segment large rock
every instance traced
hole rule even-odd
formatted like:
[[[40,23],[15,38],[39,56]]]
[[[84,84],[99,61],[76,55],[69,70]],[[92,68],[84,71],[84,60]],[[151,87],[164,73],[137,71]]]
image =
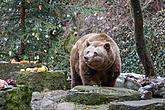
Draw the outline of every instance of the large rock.
[[[57,104],[61,101],[62,101],[63,98],[67,95],[67,91],[61,90],[56,90],[54,91],[37,92],[33,92],[32,99],[31,103],[32,107],[33,110],[57,110]],[[66,110],[68,110],[67,108]]]
[[[141,86],[142,85],[138,84],[138,82],[132,79],[144,79],[145,77],[145,75],[133,73],[120,73],[120,74],[116,81],[115,86],[115,87],[126,88],[136,90],[138,90]],[[133,78],[130,80],[127,79],[128,76],[132,76]]]
[[[12,78],[17,80],[17,84],[23,85],[27,85],[33,88],[31,89],[34,91],[53,90],[57,90],[57,89],[61,90],[65,90],[70,88],[70,84],[67,80],[67,76],[65,71],[54,71],[50,72],[45,72],[37,73],[21,72],[16,72],[17,76],[14,78]]]
[[[152,99],[148,100],[143,100],[133,101],[117,102],[111,102],[109,105],[109,109],[112,110],[165,110],[165,99]]]
[[[71,102],[67,102],[59,103],[56,108],[56,109],[53,110],[165,110],[165,99],[151,99],[149,100],[142,100],[132,101],[116,102],[112,102],[109,104],[97,105],[93,105],[95,106],[91,105],[90,106],[88,105],[76,104]]]
[[[93,105],[104,104],[114,101],[120,101],[131,100],[135,100],[140,99],[140,94],[136,91],[128,89],[122,88],[106,87],[102,87],[86,86],[77,86],[70,90],[70,91],[66,97],[65,100],[69,102],[75,102],[80,104]]]
[[[31,108],[30,103],[31,105],[32,92],[31,88],[30,88],[26,86],[19,86],[15,87],[12,87],[7,89],[1,90],[0,91],[0,110],[31,110]]]
[[[65,101],[65,98],[68,97],[67,91],[61,90],[54,90],[56,91],[34,92],[33,91],[32,105],[32,109],[35,110],[164,110],[165,103],[165,99],[157,99],[143,100],[125,101],[116,100],[105,103],[100,104],[88,105],[82,103],[68,102]],[[96,98],[99,98],[97,97],[93,97],[93,99],[91,98],[88,100],[85,101],[95,101]],[[103,92],[104,94],[105,88],[98,88],[104,90]],[[112,95],[113,94],[118,94],[113,91]],[[105,94],[110,94],[111,93],[106,92]],[[84,100],[85,96],[85,94],[83,99],[81,96],[82,100]],[[79,91],[82,91],[83,93],[84,89],[83,89]],[[88,98],[89,98],[89,96],[85,97]],[[130,98],[132,97],[130,94]],[[77,97],[76,95],[74,98]],[[114,88],[115,90],[117,89],[115,88]],[[87,89],[86,92],[88,92]],[[93,93],[93,91],[90,92]],[[121,91],[120,88],[119,90]],[[124,91],[123,94],[125,93]],[[108,95],[106,96],[109,97]],[[96,88],[95,90],[97,90]],[[101,91],[100,89],[99,91]],[[97,91],[96,93],[98,93]],[[79,99],[80,101],[80,98]]]

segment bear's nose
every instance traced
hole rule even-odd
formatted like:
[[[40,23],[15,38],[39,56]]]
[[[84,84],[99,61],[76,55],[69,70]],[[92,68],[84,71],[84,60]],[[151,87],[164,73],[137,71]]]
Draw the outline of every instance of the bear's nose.
[[[84,56],[84,58],[87,62],[88,61],[88,57]]]

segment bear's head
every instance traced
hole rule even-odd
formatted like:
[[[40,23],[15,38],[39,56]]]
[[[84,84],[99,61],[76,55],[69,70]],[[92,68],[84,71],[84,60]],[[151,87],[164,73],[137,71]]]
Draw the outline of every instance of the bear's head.
[[[114,58],[111,57],[113,57],[112,52],[112,50],[109,42],[104,42],[96,41],[90,42],[88,41],[86,45],[86,48],[84,50],[83,57],[86,64],[91,68],[97,70],[106,70],[104,69],[108,68],[109,64],[112,63]]]

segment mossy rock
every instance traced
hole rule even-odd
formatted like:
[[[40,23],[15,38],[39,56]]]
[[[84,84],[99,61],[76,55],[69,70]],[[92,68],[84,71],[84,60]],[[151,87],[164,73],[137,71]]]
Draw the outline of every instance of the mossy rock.
[[[0,110],[31,110],[31,104],[32,92],[31,88],[30,88],[27,86],[20,85],[16,87],[12,87],[4,90],[0,90]]]
[[[112,107],[111,105],[109,108],[109,110],[165,110],[165,105],[161,104],[157,103],[159,104],[153,104],[142,107],[134,107],[123,105],[117,105]]]
[[[109,110],[165,110],[165,99],[160,99],[156,98],[158,99],[143,100],[132,101],[118,102],[113,102],[109,104]]]
[[[136,91],[129,89],[122,88],[106,87],[102,87],[86,86],[77,86],[75,87],[69,91],[68,95],[66,96],[65,101],[79,103],[77,104],[93,105],[106,104],[113,101],[120,101],[131,100],[135,100],[140,99],[140,94]]]
[[[17,74],[16,81],[17,79],[17,84],[26,85],[30,86],[30,88],[31,86],[33,91],[42,91],[46,89],[51,90],[66,90],[70,88],[70,82],[67,81],[67,76],[65,71],[55,71],[51,72],[47,72],[35,73],[24,72],[14,73]]]
[[[38,64],[18,64],[4,63],[0,63],[0,69],[1,67],[0,71],[0,75],[1,79],[5,80],[6,79],[10,79],[14,77],[15,77],[15,76],[14,72],[19,71],[21,70],[19,69],[30,67],[39,67],[42,65]]]

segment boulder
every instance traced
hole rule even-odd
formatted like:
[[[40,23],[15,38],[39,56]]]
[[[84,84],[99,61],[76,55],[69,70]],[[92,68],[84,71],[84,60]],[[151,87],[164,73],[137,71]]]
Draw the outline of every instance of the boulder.
[[[32,92],[31,88],[27,87],[27,86],[20,85],[16,87],[12,87],[12,86],[2,90],[0,90],[0,110],[31,110],[31,104]]]
[[[135,100],[140,99],[140,94],[136,91],[129,89],[122,88],[108,87],[104,87],[88,86],[77,86],[75,87],[69,91],[68,95],[66,96],[65,101],[79,103],[77,104],[94,105],[104,104],[114,101],[120,101],[131,100]]]
[[[142,100],[132,101],[116,102],[111,102],[109,105],[109,109],[112,110],[165,110],[165,99],[152,99],[148,100]]]
[[[93,87],[87,86],[88,89],[84,89],[83,87],[76,86],[75,88],[68,92],[69,91],[59,90],[51,91],[33,92],[32,105],[32,109],[35,110],[164,110],[165,108],[165,99],[155,99],[155,98],[148,100],[139,100],[138,95],[136,97],[138,98],[132,98],[135,96],[129,94],[134,94],[134,92],[127,90],[124,91],[128,91],[126,92],[122,92],[125,90],[118,88],[97,87]],[[71,95],[68,102],[66,99],[66,96],[68,99],[68,94],[70,95],[72,91],[73,92],[77,92],[75,91],[83,92],[78,94],[86,94],[81,97],[75,94],[73,97],[73,94],[71,98]],[[104,95],[108,97],[103,97],[107,100],[103,100],[102,100],[99,95],[95,96],[93,94],[93,97],[88,95],[90,93],[94,93],[95,94],[97,93],[104,94]],[[124,97],[124,93],[126,95],[127,93],[127,97],[130,96],[129,98]],[[111,99],[109,102],[107,98],[112,98]],[[77,103],[76,99],[76,97],[78,101],[79,99],[79,103]],[[116,98],[118,93],[119,97],[120,98]],[[112,95],[110,92],[111,89]],[[100,102],[98,99],[100,98]],[[124,100],[128,100],[128,101],[124,101]],[[129,101],[131,100],[133,100],[134,101]],[[106,102],[104,103],[103,101],[104,101]],[[135,93],[136,95],[136,90]],[[121,98],[120,100],[118,99]],[[72,101],[70,100],[73,99]],[[123,96],[123,100],[122,98]]]
[[[37,73],[33,72],[18,72],[14,73],[17,74],[15,78],[12,78],[16,80],[17,80],[17,84],[23,85],[27,85],[33,88],[31,89],[34,91],[54,90],[66,90],[70,88],[70,83],[71,82],[67,81],[67,76],[65,71],[53,71],[51,72],[41,72]]]
[[[55,110],[165,110],[165,99],[151,99],[149,100],[145,100],[129,101],[119,102],[113,101],[115,102],[110,102],[109,104],[95,105],[88,105],[76,104],[72,102],[63,102],[58,104]]]
[[[142,86],[135,80],[133,79],[144,79],[145,77],[145,75],[133,73],[120,73],[120,74],[116,81],[115,86],[116,87],[128,88],[129,89],[137,90]],[[129,80],[128,78],[130,78],[127,76],[131,76],[134,77]]]
[[[40,92],[33,92],[32,97],[31,105],[33,110],[57,110],[57,104],[62,101],[63,98],[67,95],[67,91],[61,90],[55,90],[51,91],[47,91],[43,92],[44,91]],[[68,110],[67,108],[66,110]]]

